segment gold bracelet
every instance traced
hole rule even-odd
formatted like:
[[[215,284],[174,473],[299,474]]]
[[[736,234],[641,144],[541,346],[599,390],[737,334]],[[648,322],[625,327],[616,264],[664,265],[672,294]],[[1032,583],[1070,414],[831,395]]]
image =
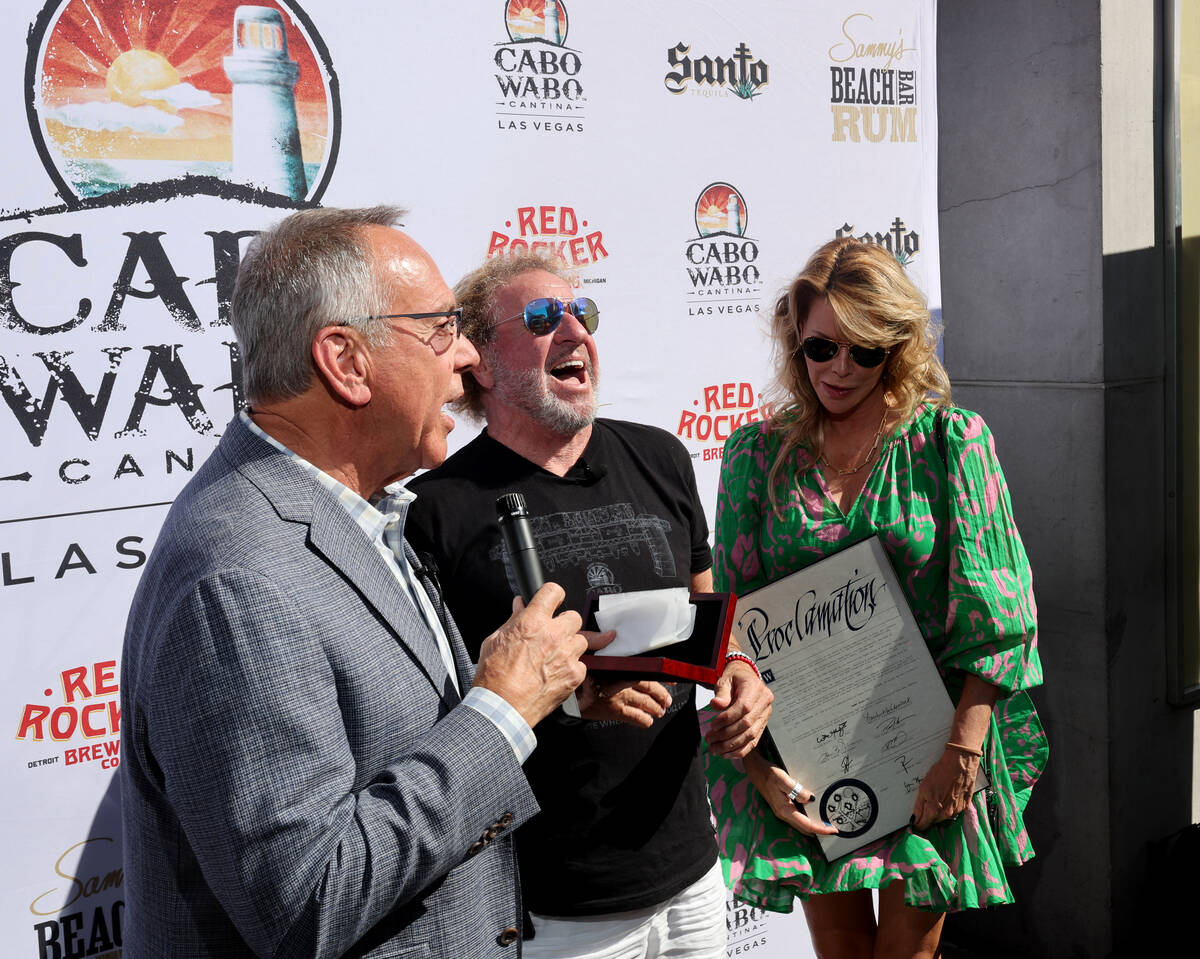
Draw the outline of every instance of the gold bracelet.
[[[952,742],[947,742],[946,746],[976,757],[982,758],[983,754],[983,749],[974,749],[968,746]]]

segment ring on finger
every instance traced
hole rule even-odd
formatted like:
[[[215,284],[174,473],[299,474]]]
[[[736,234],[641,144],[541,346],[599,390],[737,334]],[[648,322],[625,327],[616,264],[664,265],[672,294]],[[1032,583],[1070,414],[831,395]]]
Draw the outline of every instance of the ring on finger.
[[[790,802],[795,802],[803,789],[802,785],[798,782],[796,782],[793,787],[787,795],[787,800]]]

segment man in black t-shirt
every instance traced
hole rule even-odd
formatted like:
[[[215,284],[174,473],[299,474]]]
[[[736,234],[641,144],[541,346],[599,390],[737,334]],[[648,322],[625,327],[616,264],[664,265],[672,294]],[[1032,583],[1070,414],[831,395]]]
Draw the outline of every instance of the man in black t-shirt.
[[[490,261],[460,282],[455,291],[463,311],[463,331],[479,349],[481,361],[464,379],[464,409],[486,419],[486,431],[439,467],[408,484],[418,497],[409,509],[407,535],[438,573],[449,606],[472,652],[509,615],[516,588],[495,521],[495,499],[507,491],[524,493],[545,576],[566,589],[566,607],[583,612],[591,594],[676,587],[712,591],[708,530],[688,455],[676,438],[654,427],[596,418],[596,304],[573,295],[570,285],[551,262],[530,256]],[[524,905],[532,913],[533,937],[524,946],[525,957],[663,954],[712,959],[725,954],[724,896],[700,759],[694,685],[687,683],[606,683],[589,678],[580,690],[581,722],[558,713],[535,727],[538,745],[524,769],[542,809],[517,835]],[[718,712],[709,735],[710,749],[741,758],[756,744],[770,711],[771,695],[749,662],[734,655],[727,662],[713,701]]]

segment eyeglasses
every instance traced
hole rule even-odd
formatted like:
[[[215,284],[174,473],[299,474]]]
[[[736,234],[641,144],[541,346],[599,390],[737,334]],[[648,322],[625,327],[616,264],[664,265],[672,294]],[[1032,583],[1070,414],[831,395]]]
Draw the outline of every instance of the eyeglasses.
[[[367,320],[408,319],[422,320],[446,317],[444,322],[436,324],[428,336],[424,337],[400,327],[392,327],[397,331],[414,337],[424,345],[428,346],[438,355],[444,353],[461,334],[462,308],[458,307],[451,310],[415,313],[372,315],[354,318],[341,325],[352,325]]]
[[[521,314],[499,321],[494,327],[519,319],[523,320],[527,330],[534,336],[542,336],[554,332],[560,324],[566,312],[577,318],[590,335],[598,329],[599,313],[597,305],[589,298],[577,298],[565,303],[557,298],[541,297],[529,301]]]
[[[825,363],[834,359],[842,347],[846,347],[851,360],[861,368],[873,368],[879,366],[890,352],[886,347],[869,347],[818,336],[809,336],[802,341],[802,349],[805,356],[814,363]]]

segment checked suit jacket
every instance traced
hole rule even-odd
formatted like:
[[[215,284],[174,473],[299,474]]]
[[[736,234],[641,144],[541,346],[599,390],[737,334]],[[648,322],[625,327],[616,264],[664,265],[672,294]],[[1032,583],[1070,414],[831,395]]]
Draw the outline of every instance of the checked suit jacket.
[[[521,913],[511,833],[538,810],[512,748],[492,723],[459,701],[433,636],[366,535],[327,489],[234,418],[215,451],[172,506],[132,603],[122,665],[122,778],[126,908],[124,955],[129,959],[222,956],[516,957]],[[472,668],[454,623],[444,617],[463,691],[470,687]]]

